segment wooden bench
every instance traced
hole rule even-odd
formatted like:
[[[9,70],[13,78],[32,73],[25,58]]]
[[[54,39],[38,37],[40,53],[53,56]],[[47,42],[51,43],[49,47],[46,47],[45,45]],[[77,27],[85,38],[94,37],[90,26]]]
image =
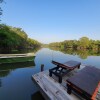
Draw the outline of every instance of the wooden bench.
[[[59,83],[62,83],[62,77],[68,73],[69,72],[75,69],[76,68],[80,68],[81,63],[76,61],[71,61],[73,60],[69,61],[68,61],[64,63],[63,64],[55,61],[52,61],[53,64],[57,65],[57,66],[51,69],[49,69],[49,76],[52,77],[52,74],[56,75],[59,79]]]
[[[67,91],[70,95],[72,91],[72,90],[76,92],[77,94],[81,96],[87,100],[97,100],[93,98],[97,97],[96,96],[98,88],[100,88],[100,69],[97,68],[92,66],[87,66],[84,68],[76,74],[68,79],[67,80]]]

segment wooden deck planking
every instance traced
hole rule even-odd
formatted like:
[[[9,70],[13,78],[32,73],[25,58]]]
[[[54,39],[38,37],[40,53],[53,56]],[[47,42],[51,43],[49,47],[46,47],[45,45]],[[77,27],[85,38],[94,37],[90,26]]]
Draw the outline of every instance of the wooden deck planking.
[[[43,73],[43,72],[40,73],[33,76],[34,79],[41,88],[51,100],[72,100],[72,99],[67,93],[64,88],[65,87],[61,87],[63,86],[56,81],[51,78]]]
[[[46,71],[40,72],[32,76],[32,78],[35,82],[39,88],[39,89],[41,93],[45,98],[47,100],[84,100],[84,99],[80,97],[73,93],[70,95],[67,93],[66,80],[70,77],[72,76],[80,70],[85,67],[85,65],[81,65],[81,68],[80,69],[76,69],[71,72],[70,72],[65,76],[64,76],[61,84],[59,83],[58,82],[58,78],[54,75],[53,74],[51,78],[49,75],[49,71]]]

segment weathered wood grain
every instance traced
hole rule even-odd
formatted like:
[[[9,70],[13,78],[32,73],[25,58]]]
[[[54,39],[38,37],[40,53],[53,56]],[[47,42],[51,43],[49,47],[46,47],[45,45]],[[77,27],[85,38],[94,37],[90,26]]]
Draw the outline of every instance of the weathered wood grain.
[[[65,88],[55,80],[51,77],[50,77],[45,73],[47,72],[41,72],[37,74],[36,74],[33,76],[32,76],[34,80],[35,80],[38,85],[39,87],[40,85],[40,87],[45,94],[47,95],[50,100],[75,100],[77,99],[73,99],[69,94],[68,95]]]

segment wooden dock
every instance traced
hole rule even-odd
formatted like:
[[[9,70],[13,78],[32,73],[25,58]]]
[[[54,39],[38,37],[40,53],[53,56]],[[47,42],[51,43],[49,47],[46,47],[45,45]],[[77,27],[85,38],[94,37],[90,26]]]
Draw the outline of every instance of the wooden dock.
[[[27,53],[25,54],[0,54],[0,66],[2,64],[9,63],[13,63],[22,62],[33,61],[35,57],[35,54],[33,53]]]
[[[66,75],[63,79],[61,84],[58,82],[58,78],[55,76],[50,77],[49,74],[49,72],[48,71],[44,71],[36,74],[32,76],[33,79],[37,85],[39,87],[40,91],[46,100],[83,100],[83,99],[78,97],[74,94],[72,93],[70,96],[67,92],[66,79],[68,78],[77,72],[77,70],[75,70],[71,72]]]
[[[35,54],[33,53],[27,53],[23,54],[0,54],[0,58],[15,58],[26,57],[35,56]]]

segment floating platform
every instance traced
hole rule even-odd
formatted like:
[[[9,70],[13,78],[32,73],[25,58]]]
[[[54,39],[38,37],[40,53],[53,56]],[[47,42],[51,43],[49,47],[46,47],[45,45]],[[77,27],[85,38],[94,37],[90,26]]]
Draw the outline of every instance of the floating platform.
[[[35,54],[33,53],[27,53],[23,54],[0,54],[0,58],[13,58],[26,57],[35,56]]]
[[[46,100],[81,100],[79,99],[83,100],[84,99],[80,97],[75,95],[75,94],[72,93],[70,96],[67,92],[66,79],[67,79],[72,76],[76,73],[77,73],[78,70],[76,70],[78,69],[74,70],[66,75],[67,76],[64,76],[61,85],[58,81],[58,79],[54,74],[51,78],[49,75],[49,71],[46,71],[40,72],[32,76],[32,77],[34,81],[37,85],[39,88],[41,93]]]
[[[28,54],[0,54],[0,64],[9,63],[23,62],[29,61],[33,61],[35,57],[36,56],[32,53],[33,54],[30,53],[26,53]]]

